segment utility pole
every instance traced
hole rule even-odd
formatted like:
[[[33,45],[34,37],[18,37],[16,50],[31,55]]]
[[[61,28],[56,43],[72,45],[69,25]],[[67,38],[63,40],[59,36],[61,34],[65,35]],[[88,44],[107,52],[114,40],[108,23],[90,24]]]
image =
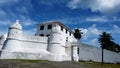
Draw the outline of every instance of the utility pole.
[[[73,46],[71,46],[71,61],[74,61],[73,52]]]
[[[104,57],[103,56],[103,51],[104,51],[102,46],[102,56],[101,65],[103,66]]]

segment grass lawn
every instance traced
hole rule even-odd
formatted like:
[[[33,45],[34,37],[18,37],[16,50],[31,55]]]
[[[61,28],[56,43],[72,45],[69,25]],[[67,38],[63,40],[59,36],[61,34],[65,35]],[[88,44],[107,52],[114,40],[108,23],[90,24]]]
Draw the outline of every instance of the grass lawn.
[[[8,59],[6,60],[0,60],[0,68],[120,68],[120,64],[105,64],[102,66],[101,67],[101,63],[93,62],[73,62],[67,61],[59,62],[55,62],[44,60],[28,60],[14,59],[10,60],[12,59]]]
[[[120,64],[112,64],[104,63],[102,67],[101,63],[97,62],[78,62],[82,65],[87,65],[91,68],[97,67],[98,68],[120,68]]]

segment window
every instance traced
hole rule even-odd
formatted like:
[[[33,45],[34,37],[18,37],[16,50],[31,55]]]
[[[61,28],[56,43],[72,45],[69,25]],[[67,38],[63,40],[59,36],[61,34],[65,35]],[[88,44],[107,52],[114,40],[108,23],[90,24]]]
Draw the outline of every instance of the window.
[[[61,31],[63,31],[63,27],[61,25]]]
[[[68,41],[68,37],[66,37],[66,43]]]
[[[70,37],[71,36],[71,32],[69,32]]]
[[[67,28],[66,30],[66,34],[68,32]]]
[[[79,48],[78,46],[77,53],[78,55],[79,53]]]
[[[40,34],[40,36],[44,36],[44,34]]]
[[[48,25],[48,29],[52,29],[52,25]]]
[[[51,35],[49,34],[46,36],[49,37]]]
[[[40,25],[40,30],[43,30],[44,29],[44,25],[42,25],[41,27]]]

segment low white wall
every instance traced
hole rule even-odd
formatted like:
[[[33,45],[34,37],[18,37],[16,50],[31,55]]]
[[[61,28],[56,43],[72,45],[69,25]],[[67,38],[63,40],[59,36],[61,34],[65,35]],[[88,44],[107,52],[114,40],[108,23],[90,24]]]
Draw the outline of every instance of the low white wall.
[[[21,38],[21,40],[29,41],[42,42],[47,42],[48,38],[47,37],[37,36],[31,36],[23,35]]]
[[[9,36],[4,44],[3,50],[14,51],[27,51],[25,50],[31,51],[31,52],[35,50],[39,51],[41,49],[47,50],[47,42],[48,38],[46,37],[30,36],[27,36],[25,35],[20,38],[22,39],[17,39],[13,37],[14,38],[11,37],[10,39]]]
[[[23,52],[25,51],[21,52],[20,51],[18,52],[7,51],[3,50],[1,55],[1,59],[31,59],[35,60],[33,59],[40,60],[47,60],[47,58],[51,58],[51,56],[48,52],[44,51],[43,53],[43,51],[39,51],[39,53],[35,52],[37,53],[33,52],[35,53],[29,52]]]
[[[84,45],[86,44],[81,44],[79,47],[79,60],[86,61],[92,61],[101,62],[102,56],[101,57],[102,53],[102,52],[101,48],[97,48],[92,46]],[[120,63],[120,54],[106,50],[104,50],[104,62],[109,63]]]
[[[50,53],[46,51],[42,50],[41,51],[32,53],[33,52],[28,53],[30,52],[19,52],[21,51],[17,52],[7,51],[3,50],[1,54],[0,60],[1,59],[25,59],[38,60],[43,60],[56,61],[70,61],[71,59],[71,57],[67,55],[58,55]]]

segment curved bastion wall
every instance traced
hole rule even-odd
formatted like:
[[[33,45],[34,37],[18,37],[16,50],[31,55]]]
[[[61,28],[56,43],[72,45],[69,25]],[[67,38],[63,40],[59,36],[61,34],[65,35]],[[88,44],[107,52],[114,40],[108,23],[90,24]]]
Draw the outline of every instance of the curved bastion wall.
[[[57,41],[56,41],[53,43],[51,42],[55,40],[55,39],[51,41],[50,40],[50,45],[48,42],[48,37],[36,36],[32,36],[24,35],[22,31],[22,27],[18,22],[14,24],[9,28],[8,35],[7,39],[6,39],[4,44],[3,44],[1,56],[0,58],[3,59],[32,59],[47,60],[56,61],[71,60],[71,57],[70,56],[65,54],[61,54],[59,55],[59,52],[60,54],[61,49],[60,50],[60,51],[59,50],[56,50],[60,48],[61,46],[62,45],[58,44],[55,43],[59,42]],[[58,54],[54,53],[55,52],[57,51],[59,51],[58,53]],[[50,47],[51,48],[48,48],[48,44]],[[51,39],[53,37],[52,35]],[[50,51],[51,49],[52,51],[52,52]],[[54,44],[55,44],[57,45],[53,46],[55,45]],[[57,46],[59,47],[55,47]],[[17,27],[18,26],[20,27]]]
[[[30,36],[24,35],[20,35],[22,37],[18,38],[19,35],[16,34],[14,36],[14,34],[10,36],[7,38],[7,39],[5,44],[3,45],[5,45],[3,49],[5,50],[14,51],[28,51],[26,50],[31,51],[29,50],[34,51],[40,51],[38,50],[42,49],[46,50],[47,48],[47,42],[48,38],[46,37],[42,37],[38,36],[40,37],[36,36]]]
[[[3,34],[5,35],[0,36],[0,50],[1,50],[5,41],[7,37],[7,34]]]
[[[61,55],[52,53],[48,51],[47,50],[48,45],[47,40],[48,42],[48,37],[32,36],[22,35],[24,34],[20,35],[21,37],[22,38],[16,37],[19,35],[15,34],[17,36],[12,35],[10,36],[9,34],[10,38],[9,36],[5,42],[2,52],[1,57],[1,59],[30,59],[45,60],[56,61],[71,60],[70,56],[66,55]],[[54,50],[53,48],[54,52],[56,49]]]

